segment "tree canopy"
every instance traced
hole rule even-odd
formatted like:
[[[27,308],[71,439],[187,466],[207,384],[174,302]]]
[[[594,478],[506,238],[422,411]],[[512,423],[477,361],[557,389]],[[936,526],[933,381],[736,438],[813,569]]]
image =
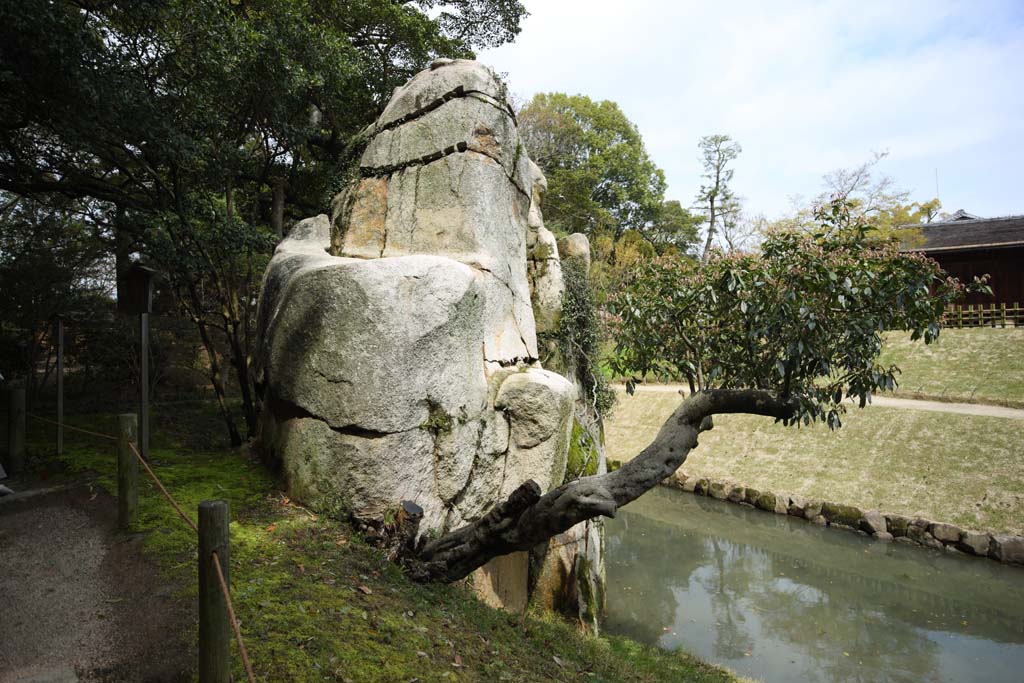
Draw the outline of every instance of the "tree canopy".
[[[703,181],[696,197],[696,205],[702,213],[707,223],[705,230],[705,244],[700,258],[706,261],[710,256],[712,245],[717,234],[723,230],[723,223],[732,226],[738,221],[740,212],[740,203],[730,185],[734,172],[730,165],[738,157],[742,150],[741,146],[728,135],[717,134],[702,137],[699,143],[700,157],[703,169]]]
[[[875,393],[896,388],[898,367],[877,365],[884,331],[903,328],[930,344],[937,336],[944,307],[962,297],[966,286],[945,275],[937,263],[917,253],[902,253],[895,239],[880,244],[870,240],[871,223],[853,211],[850,202],[838,200],[816,210],[817,232],[781,231],[767,236],[758,254],[716,254],[700,267],[671,257],[641,264],[612,298],[610,310],[618,319],[614,369],[623,374],[655,374],[664,378],[685,377],[694,392],[715,388],[766,390],[794,403],[793,422],[820,420],[838,428],[846,399],[855,398],[862,408]]]
[[[678,200],[668,200],[663,202],[651,226],[645,233],[661,254],[670,248],[680,254],[690,253],[696,248],[700,226],[703,220],[701,216],[682,206]]]
[[[233,442],[241,441],[224,398],[223,347],[240,386],[248,432],[253,433],[256,411],[248,372],[255,300],[263,261],[284,231],[286,221],[322,211],[346,173],[348,141],[380,112],[393,90],[436,57],[471,57],[474,47],[498,45],[515,37],[526,11],[518,0],[128,0],[124,2],[60,0],[53,2],[4,3],[0,9],[0,190],[46,202],[79,199],[88,204],[95,226],[113,251],[119,270],[136,251],[166,273],[165,285],[175,294],[183,313],[195,322],[207,352],[211,377]]]
[[[661,214],[666,184],[663,173],[649,157],[637,127],[629,120],[616,103],[606,100],[596,102],[583,95],[571,96],[558,92],[537,94],[519,113],[519,127],[528,152],[544,172],[549,183],[544,202],[545,221],[550,227],[565,233],[582,232],[592,239],[607,235],[616,243],[629,229],[645,233]]]

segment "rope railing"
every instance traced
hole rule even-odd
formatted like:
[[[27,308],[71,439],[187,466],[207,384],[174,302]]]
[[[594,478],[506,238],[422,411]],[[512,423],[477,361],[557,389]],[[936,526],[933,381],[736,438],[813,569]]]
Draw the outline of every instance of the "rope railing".
[[[28,412],[28,416],[46,423],[61,427],[93,436],[110,440],[117,441],[117,437],[88,430],[45,418]]]
[[[149,465],[141,455],[133,442],[129,441],[128,444],[140,463],[141,463],[158,488],[184,521],[198,534],[199,532],[198,526],[184,512],[160,481]]]
[[[246,674],[249,683],[255,683],[255,676],[249,659],[231,597],[229,588],[217,552],[213,551],[210,558],[212,562],[221,592],[223,596],[230,622]],[[163,484],[132,441],[128,440],[127,444],[139,462],[168,502],[182,519],[198,536],[200,532],[198,526],[185,512]],[[29,413],[27,415],[42,422],[58,426],[92,436],[119,442],[118,437],[77,427]]]
[[[239,623],[235,614],[229,592],[229,589],[220,564],[220,560],[216,550],[212,554],[212,561],[221,591],[225,599],[230,620],[238,646],[240,654],[247,677],[250,683],[254,682],[254,675],[241,634]]]

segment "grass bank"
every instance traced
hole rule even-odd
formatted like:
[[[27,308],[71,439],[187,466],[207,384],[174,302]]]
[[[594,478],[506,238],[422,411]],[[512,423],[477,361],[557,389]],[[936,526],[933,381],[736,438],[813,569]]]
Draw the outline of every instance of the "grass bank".
[[[258,681],[342,681],[355,683],[413,681],[591,681],[725,683],[738,680],[730,673],[682,654],[662,652],[619,637],[588,637],[560,620],[538,613],[515,615],[492,609],[475,599],[466,586],[416,585],[342,523],[294,506],[283,494],[277,482],[258,464],[241,453],[213,448],[219,429],[215,416],[185,409],[159,417],[150,456],[155,470],[186,511],[193,512],[201,499],[222,497],[231,504],[231,589]],[[146,533],[145,548],[181,589],[180,599],[195,602],[195,538],[147,479],[141,488],[138,530]],[[107,443],[69,434],[67,451],[61,463],[36,459],[37,474],[55,477],[57,468],[97,472],[99,485],[115,491],[113,448]],[[114,415],[94,415],[71,420],[81,426],[110,434],[115,428]],[[50,450],[49,429],[32,422],[29,445],[36,454]],[[195,626],[181,637],[181,646],[194,648]],[[234,680],[244,680],[240,662],[235,658]]]
[[[902,369],[896,394],[907,396],[924,396],[946,400],[993,403],[1024,408],[1024,328],[971,328],[967,329],[944,329],[935,343],[926,345],[921,342],[911,342],[909,333],[902,332],[888,332],[880,363],[885,364],[894,363]]]
[[[874,509],[949,522],[968,528],[1024,534],[1024,447],[1021,439],[1024,423],[1019,420],[868,406],[865,410],[851,409],[840,430],[831,433],[825,426],[785,427],[768,418],[740,415],[717,416],[714,429],[704,434],[682,469],[689,474],[729,480],[759,489],[791,493]],[[652,440],[654,435],[681,400],[676,393],[641,389],[631,398],[621,390],[615,412],[605,427],[610,458],[630,459]]]

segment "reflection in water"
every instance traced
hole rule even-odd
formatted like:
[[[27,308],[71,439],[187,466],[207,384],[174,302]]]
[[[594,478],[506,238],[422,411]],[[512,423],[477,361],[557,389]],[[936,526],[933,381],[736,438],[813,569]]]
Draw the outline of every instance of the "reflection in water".
[[[628,506],[608,526],[608,630],[669,649],[681,648],[761,681],[912,682],[1024,681],[1024,570],[920,548],[877,542],[854,534],[823,529],[801,521],[666,489],[655,489]]]

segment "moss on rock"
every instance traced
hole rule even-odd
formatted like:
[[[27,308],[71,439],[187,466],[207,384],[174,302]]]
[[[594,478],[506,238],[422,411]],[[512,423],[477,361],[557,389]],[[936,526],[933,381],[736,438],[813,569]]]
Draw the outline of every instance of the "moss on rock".
[[[839,524],[856,529],[863,515],[862,511],[855,506],[826,502],[822,506],[822,514],[830,524]]]
[[[597,473],[599,454],[597,446],[588,432],[578,420],[574,417],[570,441],[565,477],[564,481],[568,482],[584,476],[591,476]]]
[[[754,503],[755,507],[770,512],[774,512],[776,504],[776,495],[770,492],[764,492],[758,495]]]

